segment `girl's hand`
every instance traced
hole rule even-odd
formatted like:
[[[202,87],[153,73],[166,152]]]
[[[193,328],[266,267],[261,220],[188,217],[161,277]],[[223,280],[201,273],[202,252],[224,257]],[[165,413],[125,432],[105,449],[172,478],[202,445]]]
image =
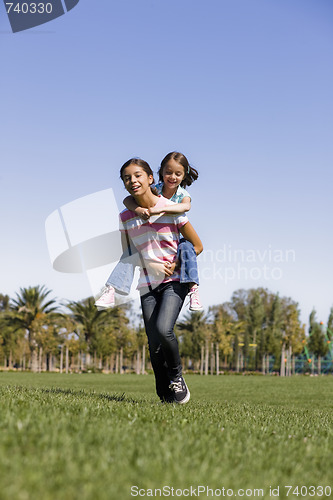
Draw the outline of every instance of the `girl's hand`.
[[[165,262],[164,266],[164,270],[166,277],[168,277],[172,276],[176,268],[177,264],[177,263],[175,260],[173,263],[167,262]]]
[[[165,274],[165,265],[162,261],[161,263],[155,262],[151,262],[147,264],[148,271],[156,276],[157,278],[162,279],[164,278]]]
[[[147,265],[149,272],[153,273],[155,276],[161,279],[172,276],[176,268],[177,263],[175,262],[172,263],[168,262],[164,262],[159,263],[155,262],[152,262]]]
[[[140,216],[143,220],[148,220],[150,217],[149,209],[140,207],[137,207],[135,210],[136,215]]]
[[[148,209],[149,213],[151,216],[160,214],[164,212],[165,211],[160,209],[162,208],[154,207],[152,207]]]

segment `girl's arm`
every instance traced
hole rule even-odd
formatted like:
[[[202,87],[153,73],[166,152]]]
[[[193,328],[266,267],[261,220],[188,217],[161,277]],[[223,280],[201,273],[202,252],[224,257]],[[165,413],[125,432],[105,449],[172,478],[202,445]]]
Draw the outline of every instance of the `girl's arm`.
[[[149,209],[150,216],[151,215],[156,215],[160,213],[180,214],[189,211],[191,208],[191,198],[187,196],[182,199],[181,203],[178,203],[173,205],[161,207],[153,207]]]
[[[127,209],[136,213],[136,215],[140,216],[142,219],[147,220],[150,216],[149,210],[146,208],[140,207],[132,196],[127,196],[123,201],[124,204]]]
[[[183,237],[187,240],[191,242],[197,255],[199,255],[203,250],[203,246],[201,241],[195,230],[190,222],[187,222],[185,225],[180,228],[180,231]]]

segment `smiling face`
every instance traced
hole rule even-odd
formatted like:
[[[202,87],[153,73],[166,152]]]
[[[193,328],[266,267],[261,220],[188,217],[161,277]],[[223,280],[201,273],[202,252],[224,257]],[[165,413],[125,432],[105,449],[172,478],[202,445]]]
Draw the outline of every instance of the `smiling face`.
[[[123,170],[122,177],[126,190],[134,197],[141,196],[145,194],[149,190],[150,192],[150,186],[153,182],[153,176],[147,174],[141,166],[134,164],[130,164]]]
[[[176,190],[184,178],[185,174],[184,167],[180,163],[173,159],[170,159],[166,164],[163,169],[162,173],[164,185],[170,190]]]

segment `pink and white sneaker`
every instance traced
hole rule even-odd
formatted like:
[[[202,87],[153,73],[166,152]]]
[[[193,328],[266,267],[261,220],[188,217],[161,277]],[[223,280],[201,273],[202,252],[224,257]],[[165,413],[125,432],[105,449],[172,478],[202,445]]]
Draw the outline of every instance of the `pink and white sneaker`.
[[[204,308],[203,307],[200,300],[199,293],[199,288],[197,284],[196,284],[192,286],[189,292],[190,298],[190,305],[189,310],[192,311],[196,311],[201,310]]]
[[[102,294],[99,298],[95,303],[95,306],[102,309],[113,307],[115,304],[115,298],[114,294],[115,292],[113,287],[107,284],[103,290]]]

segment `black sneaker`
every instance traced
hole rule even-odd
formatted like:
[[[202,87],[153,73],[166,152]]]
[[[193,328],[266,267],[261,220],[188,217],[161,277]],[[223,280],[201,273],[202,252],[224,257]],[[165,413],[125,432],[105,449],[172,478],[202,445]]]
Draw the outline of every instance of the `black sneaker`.
[[[171,382],[169,387],[174,393],[174,401],[179,404],[183,404],[187,403],[190,399],[190,392],[187,386],[183,377],[182,376],[177,379]]]
[[[175,399],[173,395],[171,396],[165,396],[162,398],[160,398],[160,402],[163,404],[172,404],[178,402]]]

